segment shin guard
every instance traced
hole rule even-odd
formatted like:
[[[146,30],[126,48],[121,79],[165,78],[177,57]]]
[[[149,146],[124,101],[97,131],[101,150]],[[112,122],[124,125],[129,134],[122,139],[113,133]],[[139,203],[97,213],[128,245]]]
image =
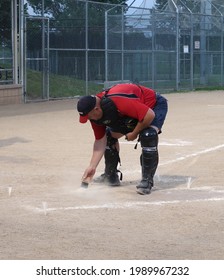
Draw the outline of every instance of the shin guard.
[[[103,176],[104,180],[108,182],[110,184],[108,185],[116,186],[120,185],[120,180],[122,180],[122,174],[117,168],[120,161],[119,153],[116,147],[118,140],[112,137],[110,132],[111,131],[107,130],[107,146],[104,154],[105,162],[105,171],[103,175],[101,175],[101,177]],[[120,178],[119,180],[118,173],[119,171],[121,175]]]
[[[150,191],[153,186],[153,178],[157,168],[159,159],[157,146],[158,148],[158,135],[155,129],[151,127],[148,128],[143,130],[140,135],[140,139],[142,150],[142,154],[140,158],[140,160],[142,168],[142,178],[141,182],[137,185],[137,189],[145,189],[145,192],[150,193]]]

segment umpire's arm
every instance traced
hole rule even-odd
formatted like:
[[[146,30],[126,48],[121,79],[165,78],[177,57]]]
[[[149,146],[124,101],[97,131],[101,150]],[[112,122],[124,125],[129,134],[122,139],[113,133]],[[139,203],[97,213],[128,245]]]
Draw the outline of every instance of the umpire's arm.
[[[85,171],[83,176],[81,180],[86,181],[88,178],[89,182],[93,177],[96,171],[96,169],[98,165],[104,154],[106,146],[107,141],[106,134],[100,139],[96,139],[93,146],[93,152],[89,166]]]

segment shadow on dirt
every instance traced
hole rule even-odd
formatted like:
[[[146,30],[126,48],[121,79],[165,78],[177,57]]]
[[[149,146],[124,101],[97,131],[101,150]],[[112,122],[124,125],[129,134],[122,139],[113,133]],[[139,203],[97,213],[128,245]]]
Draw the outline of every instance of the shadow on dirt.
[[[27,143],[32,141],[28,140],[27,140],[23,138],[19,137],[13,137],[11,138],[5,139],[1,139],[0,142],[0,148],[3,147],[9,146],[13,145],[17,143]]]
[[[194,179],[195,181],[195,177],[183,176],[179,176],[175,175],[171,176],[165,175],[155,175],[154,180],[154,185],[156,188],[158,190],[163,189],[161,190],[169,189],[173,189],[181,186],[182,185],[185,187],[190,187],[191,184]],[[122,181],[122,185],[137,185],[139,182],[139,180],[127,181],[123,180],[125,181]]]

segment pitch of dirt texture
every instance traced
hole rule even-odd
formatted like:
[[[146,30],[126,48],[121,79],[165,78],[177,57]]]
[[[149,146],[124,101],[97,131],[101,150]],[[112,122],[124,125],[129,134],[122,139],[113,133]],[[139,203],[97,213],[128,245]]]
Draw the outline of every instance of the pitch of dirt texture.
[[[160,162],[155,178],[155,186],[149,196],[141,196],[136,193],[135,186],[141,176],[139,160],[141,146],[134,150],[135,142],[127,142],[122,138],[120,142],[121,150],[121,169],[124,178],[120,187],[112,187],[91,183],[87,189],[80,187],[80,180],[89,162],[92,150],[93,134],[89,124],[81,125],[78,120],[78,114],[75,109],[77,100],[72,100],[0,106],[0,241],[0,259],[16,260],[21,259],[98,260],[171,259],[203,259],[215,260],[224,258],[224,117],[224,91],[219,91],[177,94],[164,95],[169,101],[169,110],[163,133],[159,136],[160,142],[159,146]],[[100,175],[103,171],[104,165],[102,160],[95,175]]]

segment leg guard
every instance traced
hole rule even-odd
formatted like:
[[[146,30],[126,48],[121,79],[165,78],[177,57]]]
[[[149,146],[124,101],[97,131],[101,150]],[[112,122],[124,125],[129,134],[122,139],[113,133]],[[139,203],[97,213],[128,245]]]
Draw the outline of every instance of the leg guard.
[[[107,146],[104,154],[105,162],[105,169],[104,174],[103,174],[96,180],[94,181],[103,183],[105,182],[112,186],[119,186],[120,184],[120,179],[122,179],[122,173],[119,180],[118,174],[119,170],[117,170],[118,162],[119,164],[120,160],[119,153],[116,147],[116,145],[118,141],[117,139],[112,137],[109,128],[107,131]]]
[[[157,168],[158,164],[159,157],[158,156],[158,135],[155,129],[151,127],[148,128],[143,130],[140,134],[140,139],[142,150],[142,154],[140,158],[140,160],[142,168],[142,178],[141,182],[137,185],[137,192],[141,194],[149,194],[153,185],[153,178]]]
[[[111,174],[116,173],[118,164],[120,160],[119,155],[119,154],[116,148],[107,147],[104,154],[105,162],[105,173],[110,176]]]

